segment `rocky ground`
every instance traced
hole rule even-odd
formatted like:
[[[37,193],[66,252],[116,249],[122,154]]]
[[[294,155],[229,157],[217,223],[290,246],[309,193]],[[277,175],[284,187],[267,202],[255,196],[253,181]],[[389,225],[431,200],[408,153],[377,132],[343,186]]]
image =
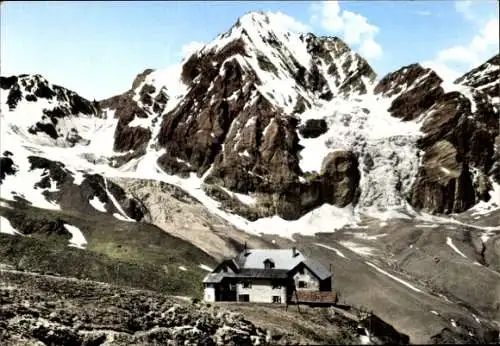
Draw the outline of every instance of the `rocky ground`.
[[[266,344],[266,332],[244,318],[243,314],[233,313],[215,306],[188,302],[150,291],[139,290],[86,281],[23,273],[2,270],[0,288],[0,344],[5,345],[173,345],[239,345]]]
[[[219,303],[215,305],[205,304],[186,297],[169,296],[155,292],[111,285],[98,282],[16,271],[4,264],[0,269],[0,344],[5,345],[222,345],[249,345],[348,344],[359,344],[358,323],[326,308],[290,307],[286,310],[284,305]],[[393,344],[409,337],[394,331],[389,337]]]

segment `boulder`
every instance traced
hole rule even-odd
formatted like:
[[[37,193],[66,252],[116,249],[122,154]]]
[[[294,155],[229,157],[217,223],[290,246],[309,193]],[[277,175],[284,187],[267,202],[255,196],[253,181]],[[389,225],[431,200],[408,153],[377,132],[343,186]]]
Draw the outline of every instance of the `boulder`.
[[[304,124],[299,127],[299,133],[305,138],[316,138],[325,133],[328,131],[328,127],[326,121],[323,119],[308,119]]]

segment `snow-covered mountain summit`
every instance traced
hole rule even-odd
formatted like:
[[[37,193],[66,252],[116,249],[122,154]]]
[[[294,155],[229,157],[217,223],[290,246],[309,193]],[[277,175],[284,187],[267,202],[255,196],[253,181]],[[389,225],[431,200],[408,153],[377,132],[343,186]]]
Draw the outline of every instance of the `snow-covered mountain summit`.
[[[416,64],[406,66],[376,81],[374,72],[367,62],[338,38],[289,31],[279,14],[258,12],[244,15],[229,30],[184,58],[181,63],[162,70],[146,70],[137,76],[128,92],[96,103],[90,102],[63,88],[51,85],[40,76],[25,76],[2,78],[2,120],[10,141],[2,143],[2,150],[10,150],[15,156],[36,154],[67,163],[67,168],[103,174],[174,181],[181,186],[196,187],[209,204],[217,199],[228,210],[245,218],[249,224],[277,216],[289,220],[305,219],[314,230],[329,229],[330,218],[322,215],[343,215],[352,222],[360,212],[375,215],[396,209],[412,213],[414,209],[439,213],[462,212],[482,200],[488,200],[494,184],[490,177],[494,160],[494,141],[498,133],[498,110],[492,105],[493,99],[484,93],[482,79],[465,75],[460,83],[448,85],[435,73]]]

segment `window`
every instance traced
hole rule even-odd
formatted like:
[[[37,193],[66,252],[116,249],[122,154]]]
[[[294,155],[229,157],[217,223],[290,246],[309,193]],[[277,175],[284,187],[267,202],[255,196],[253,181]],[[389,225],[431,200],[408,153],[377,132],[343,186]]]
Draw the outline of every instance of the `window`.
[[[281,303],[281,296],[272,296],[273,302],[274,303]]]
[[[298,270],[299,275],[300,274],[304,274],[304,267],[299,267]]]
[[[365,328],[359,327],[358,326],[357,331],[358,335],[363,336],[368,336]]]
[[[244,281],[242,284],[243,288],[251,288],[251,283],[248,281]]]
[[[238,301],[243,302],[249,302],[249,295],[247,294],[242,294],[244,295],[239,295],[238,300]]]
[[[264,261],[264,265],[265,269],[270,269],[275,268],[275,264],[272,260],[268,259],[267,259]]]
[[[307,282],[303,281],[299,281],[299,288],[307,288]]]

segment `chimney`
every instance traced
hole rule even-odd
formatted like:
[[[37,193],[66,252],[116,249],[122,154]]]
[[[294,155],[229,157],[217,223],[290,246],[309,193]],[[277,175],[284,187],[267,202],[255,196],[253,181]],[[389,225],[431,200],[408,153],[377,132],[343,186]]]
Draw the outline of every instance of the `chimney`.
[[[296,247],[294,247],[296,246],[292,247],[292,257],[296,257],[298,255]]]

